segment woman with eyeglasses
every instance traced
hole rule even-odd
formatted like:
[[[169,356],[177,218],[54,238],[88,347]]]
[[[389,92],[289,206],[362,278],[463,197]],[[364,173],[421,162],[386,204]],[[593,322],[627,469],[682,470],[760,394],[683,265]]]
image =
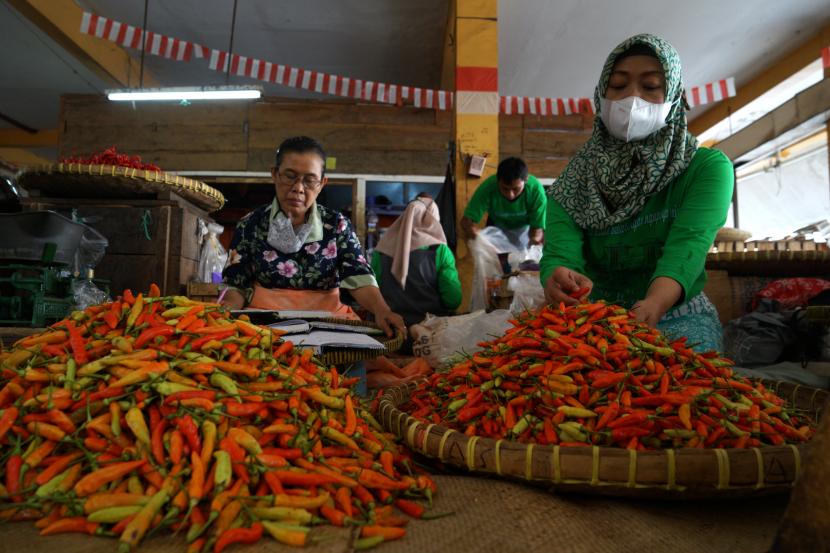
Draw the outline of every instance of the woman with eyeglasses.
[[[706,280],[705,259],[719,228],[724,224],[732,195],[734,176],[731,161],[720,151],[698,146],[698,140],[688,132],[679,55],[669,43],[659,37],[645,34],[631,37],[615,48],[605,62],[594,96],[601,115],[595,120],[592,136],[568,165],[549,192],[545,249],[539,268],[548,301],[569,304],[577,302],[569,295],[585,289],[592,299],[602,299],[631,308],[638,318],[676,338],[687,336],[689,344],[701,350],[721,349],[722,331],[716,309],[702,291]]]
[[[240,221],[233,236],[228,264],[223,273],[223,281],[229,286],[222,303],[236,310],[245,307],[280,310],[327,310],[337,317],[357,319],[357,315],[347,306],[340,302],[340,288],[346,289],[362,307],[373,314],[376,323],[389,335],[395,329],[405,332],[404,320],[391,310],[381,295],[372,270],[349,220],[342,214],[316,203],[316,199],[327,181],[325,174],[326,155],[321,145],[311,137],[299,136],[284,140],[277,151],[275,167],[271,171],[277,194],[271,204],[259,207]]]

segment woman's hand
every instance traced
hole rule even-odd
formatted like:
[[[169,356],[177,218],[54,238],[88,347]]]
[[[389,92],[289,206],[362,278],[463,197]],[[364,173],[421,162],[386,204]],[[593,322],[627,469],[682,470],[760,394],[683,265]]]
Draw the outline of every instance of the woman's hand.
[[[632,307],[632,311],[637,319],[648,324],[654,328],[667,311],[673,307],[682,297],[683,290],[680,284],[672,278],[660,276],[654,279],[649,287],[645,298],[639,301]]]
[[[666,312],[661,306],[659,302],[655,299],[648,297],[635,303],[631,310],[637,320],[641,321],[654,328]]]
[[[234,289],[227,289],[227,290],[220,304],[234,310],[240,310],[244,307],[245,299],[243,295]]]
[[[544,233],[543,229],[539,228],[530,228],[528,235],[529,240],[528,243],[529,246],[538,245],[542,245],[544,242]]]
[[[377,286],[366,286],[349,290],[351,294],[362,307],[373,314],[376,324],[390,337],[394,335],[394,330],[400,330],[406,337],[406,326],[402,317],[391,310],[381,294]]]
[[[407,331],[405,323],[403,319],[400,315],[393,312],[387,307],[385,309],[381,309],[374,313],[375,322],[389,337],[394,336],[396,330],[400,331],[404,337],[407,335]]]
[[[584,297],[589,295],[593,287],[592,281],[584,275],[560,265],[554,271],[545,284],[545,296],[547,302],[556,304],[563,302],[567,305],[572,305],[578,303],[581,298],[575,298],[569,295],[583,289],[587,289],[583,296]]]

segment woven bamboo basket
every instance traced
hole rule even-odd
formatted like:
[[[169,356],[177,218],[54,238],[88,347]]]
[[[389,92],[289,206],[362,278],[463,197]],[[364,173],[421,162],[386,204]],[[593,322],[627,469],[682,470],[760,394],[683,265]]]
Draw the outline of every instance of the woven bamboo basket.
[[[175,193],[207,211],[216,211],[224,205],[225,199],[221,192],[200,181],[167,173],[110,165],[95,165],[58,163],[27,168],[17,179],[24,188],[38,190],[43,194],[52,197],[71,197],[116,198],[134,197],[168,191]]]
[[[374,337],[383,344],[384,348],[375,350],[346,348],[329,348],[326,352],[319,356],[320,361],[328,365],[337,365],[350,364],[388,354],[396,351],[402,346],[404,339],[404,335],[397,331],[394,337],[389,337],[384,335]],[[337,318],[325,318],[318,320],[323,321],[352,326],[358,326],[374,328],[380,328],[373,323],[361,320],[359,321]],[[284,338],[290,340],[290,335]]]
[[[548,487],[557,492],[575,492],[606,495],[679,500],[752,496],[788,492],[799,474],[807,446],[793,445],[745,449],[670,449],[640,452],[612,447],[573,447],[545,446],[468,436],[440,425],[422,423],[397,407],[406,402],[418,383],[387,389],[379,403],[380,420],[385,428],[402,439],[414,451],[473,473],[510,478]],[[787,383],[764,381],[766,385],[797,407],[808,410],[817,418],[830,392]]]

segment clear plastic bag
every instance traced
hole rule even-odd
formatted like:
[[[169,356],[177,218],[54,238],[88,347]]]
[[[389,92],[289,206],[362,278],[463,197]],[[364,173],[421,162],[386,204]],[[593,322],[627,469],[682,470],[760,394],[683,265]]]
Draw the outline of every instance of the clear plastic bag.
[[[502,268],[499,258],[499,252],[484,235],[480,233],[475,239],[468,241],[468,248],[473,258],[474,266],[470,307],[472,311],[485,309],[488,305],[487,290],[487,279],[497,278],[502,275]]]
[[[104,256],[108,245],[108,240],[93,228],[85,225],[86,227],[81,237],[80,243],[75,255],[74,273],[78,275],[85,275],[88,270],[95,268]]]
[[[515,314],[528,310],[534,310],[543,306],[546,304],[544,290],[537,274],[526,273],[508,278],[507,289],[513,292],[513,298],[510,307],[510,311]]]
[[[100,289],[90,280],[85,279],[83,280],[77,280],[73,282],[72,289],[75,310],[83,310],[91,306],[106,303],[111,301],[107,293]]]
[[[219,283],[222,279],[222,271],[228,259],[228,253],[222,246],[219,241],[218,236],[224,231],[224,227],[215,223],[206,223],[200,219],[198,223],[201,247],[198,267],[195,281],[203,283]]]
[[[489,313],[480,310],[469,314],[450,317],[437,317],[430,315],[422,322],[409,328],[413,339],[413,354],[418,357],[424,357],[432,367],[439,368],[453,364],[458,358],[481,349],[477,343],[502,335],[512,325],[508,322],[513,316],[509,310],[496,310]]]

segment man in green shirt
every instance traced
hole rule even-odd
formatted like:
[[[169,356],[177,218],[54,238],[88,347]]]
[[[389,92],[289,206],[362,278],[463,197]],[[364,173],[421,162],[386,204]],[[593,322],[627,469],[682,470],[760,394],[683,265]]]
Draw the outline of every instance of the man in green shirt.
[[[519,158],[511,157],[500,162],[496,174],[484,180],[476,190],[465,209],[461,225],[468,237],[474,238],[480,230],[479,224],[486,212],[489,219],[489,224],[500,228],[518,248],[543,243],[546,218],[546,196],[542,185],[533,175],[529,175],[526,163]]]

